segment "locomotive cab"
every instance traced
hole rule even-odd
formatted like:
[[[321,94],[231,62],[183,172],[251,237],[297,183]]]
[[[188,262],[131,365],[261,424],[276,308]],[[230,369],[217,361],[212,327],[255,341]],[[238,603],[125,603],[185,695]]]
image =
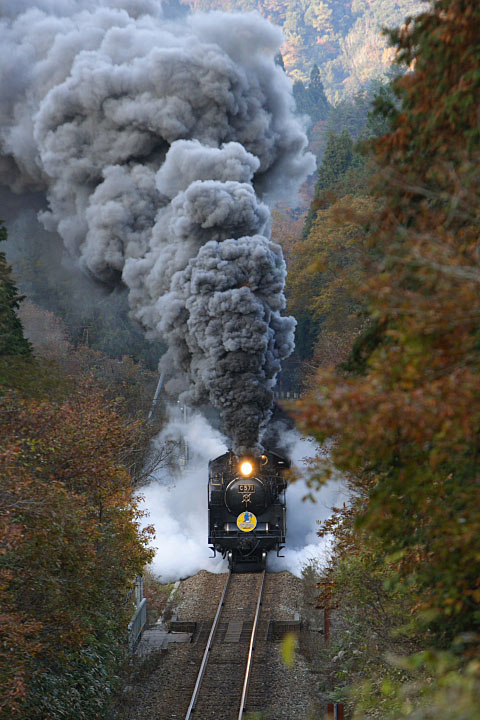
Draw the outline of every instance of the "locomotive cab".
[[[288,460],[273,452],[266,451],[259,457],[239,457],[230,451],[209,462],[209,543],[215,554],[219,552],[228,558],[230,570],[249,572],[264,569],[268,552],[275,549],[278,555],[286,542],[286,517],[285,494],[286,486],[285,471],[290,465]]]

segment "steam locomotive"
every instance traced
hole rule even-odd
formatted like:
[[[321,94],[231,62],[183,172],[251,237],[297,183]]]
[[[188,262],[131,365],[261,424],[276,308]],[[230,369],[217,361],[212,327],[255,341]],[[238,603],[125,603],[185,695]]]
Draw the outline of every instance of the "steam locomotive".
[[[209,482],[208,486],[209,504],[209,533],[208,542],[215,555],[219,552],[228,559],[229,568],[236,572],[248,572],[260,570],[265,567],[268,551],[276,549],[278,556],[285,543],[286,537],[286,513],[285,494],[287,482],[285,472],[290,466],[290,462],[274,452],[265,451],[260,457],[239,457],[231,451],[209,462]]]

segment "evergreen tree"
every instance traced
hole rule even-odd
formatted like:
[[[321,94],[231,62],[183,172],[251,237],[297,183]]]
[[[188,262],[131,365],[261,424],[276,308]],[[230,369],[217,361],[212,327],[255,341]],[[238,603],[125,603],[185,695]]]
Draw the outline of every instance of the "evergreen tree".
[[[310,108],[310,114],[315,123],[325,118],[330,108],[330,105],[326,96],[320,73],[318,66],[314,63],[310,76],[310,80],[308,90],[308,96]]]
[[[346,193],[342,184],[346,185],[345,181],[349,171],[360,165],[361,161],[359,154],[355,152],[353,139],[345,129],[340,135],[330,133],[321,164],[318,171],[318,175],[313,202],[307,214],[301,238],[306,239],[312,227],[319,206],[325,204],[325,198],[321,196],[330,191],[341,197]]]
[[[303,114],[308,114],[314,124],[322,120],[326,120],[328,112],[331,108],[325,93],[318,66],[315,64],[311,70],[309,86],[307,86],[300,80],[295,81],[293,88],[293,93],[296,103],[298,113]]]
[[[7,262],[5,253],[1,252],[0,255],[0,356],[11,355],[30,355],[32,350],[30,343],[24,338],[22,325],[15,312],[18,308],[22,298],[19,294],[11,276],[11,269]],[[7,241],[7,231],[1,220],[0,223],[0,241]]]
[[[297,112],[302,115],[309,114],[310,106],[308,100],[307,91],[304,84],[301,80],[296,80],[293,85],[293,94],[296,104]]]
[[[340,135],[330,134],[325,150],[324,156],[318,173],[318,177],[315,193],[317,197],[322,191],[333,189],[342,180],[346,173],[351,168],[354,158],[354,146],[352,138],[347,130],[343,130]]]

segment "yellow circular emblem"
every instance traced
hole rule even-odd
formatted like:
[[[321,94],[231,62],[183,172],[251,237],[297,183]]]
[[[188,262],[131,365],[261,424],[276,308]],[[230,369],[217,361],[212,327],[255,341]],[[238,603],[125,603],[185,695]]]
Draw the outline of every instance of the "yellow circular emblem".
[[[257,518],[252,512],[246,511],[237,516],[237,525],[240,530],[244,532],[249,532],[255,529],[257,522]]]

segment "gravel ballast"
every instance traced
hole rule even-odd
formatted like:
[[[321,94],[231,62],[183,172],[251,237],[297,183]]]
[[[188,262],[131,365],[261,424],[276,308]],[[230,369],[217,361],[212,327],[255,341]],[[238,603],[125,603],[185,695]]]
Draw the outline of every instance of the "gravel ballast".
[[[180,582],[170,604],[169,613],[181,621],[197,623],[197,630],[193,636],[193,642],[168,644],[168,650],[159,651],[135,659],[136,666],[117,714],[117,720],[178,720],[185,717],[185,713],[194,684],[205,645],[206,636],[216,611],[226,579],[226,574],[214,574],[203,570],[195,575]],[[269,641],[262,667],[256,670],[263,673],[267,690],[265,706],[259,714],[251,715],[256,720],[308,720],[321,717],[316,709],[315,690],[317,676],[311,673],[307,661],[298,647],[291,667],[286,667],[282,652],[282,640],[277,638]],[[270,621],[297,621],[305,615],[304,589],[302,580],[285,571],[278,573],[269,573],[267,577],[266,592],[275,601],[270,603]],[[232,708],[232,720],[236,720],[235,708]]]

